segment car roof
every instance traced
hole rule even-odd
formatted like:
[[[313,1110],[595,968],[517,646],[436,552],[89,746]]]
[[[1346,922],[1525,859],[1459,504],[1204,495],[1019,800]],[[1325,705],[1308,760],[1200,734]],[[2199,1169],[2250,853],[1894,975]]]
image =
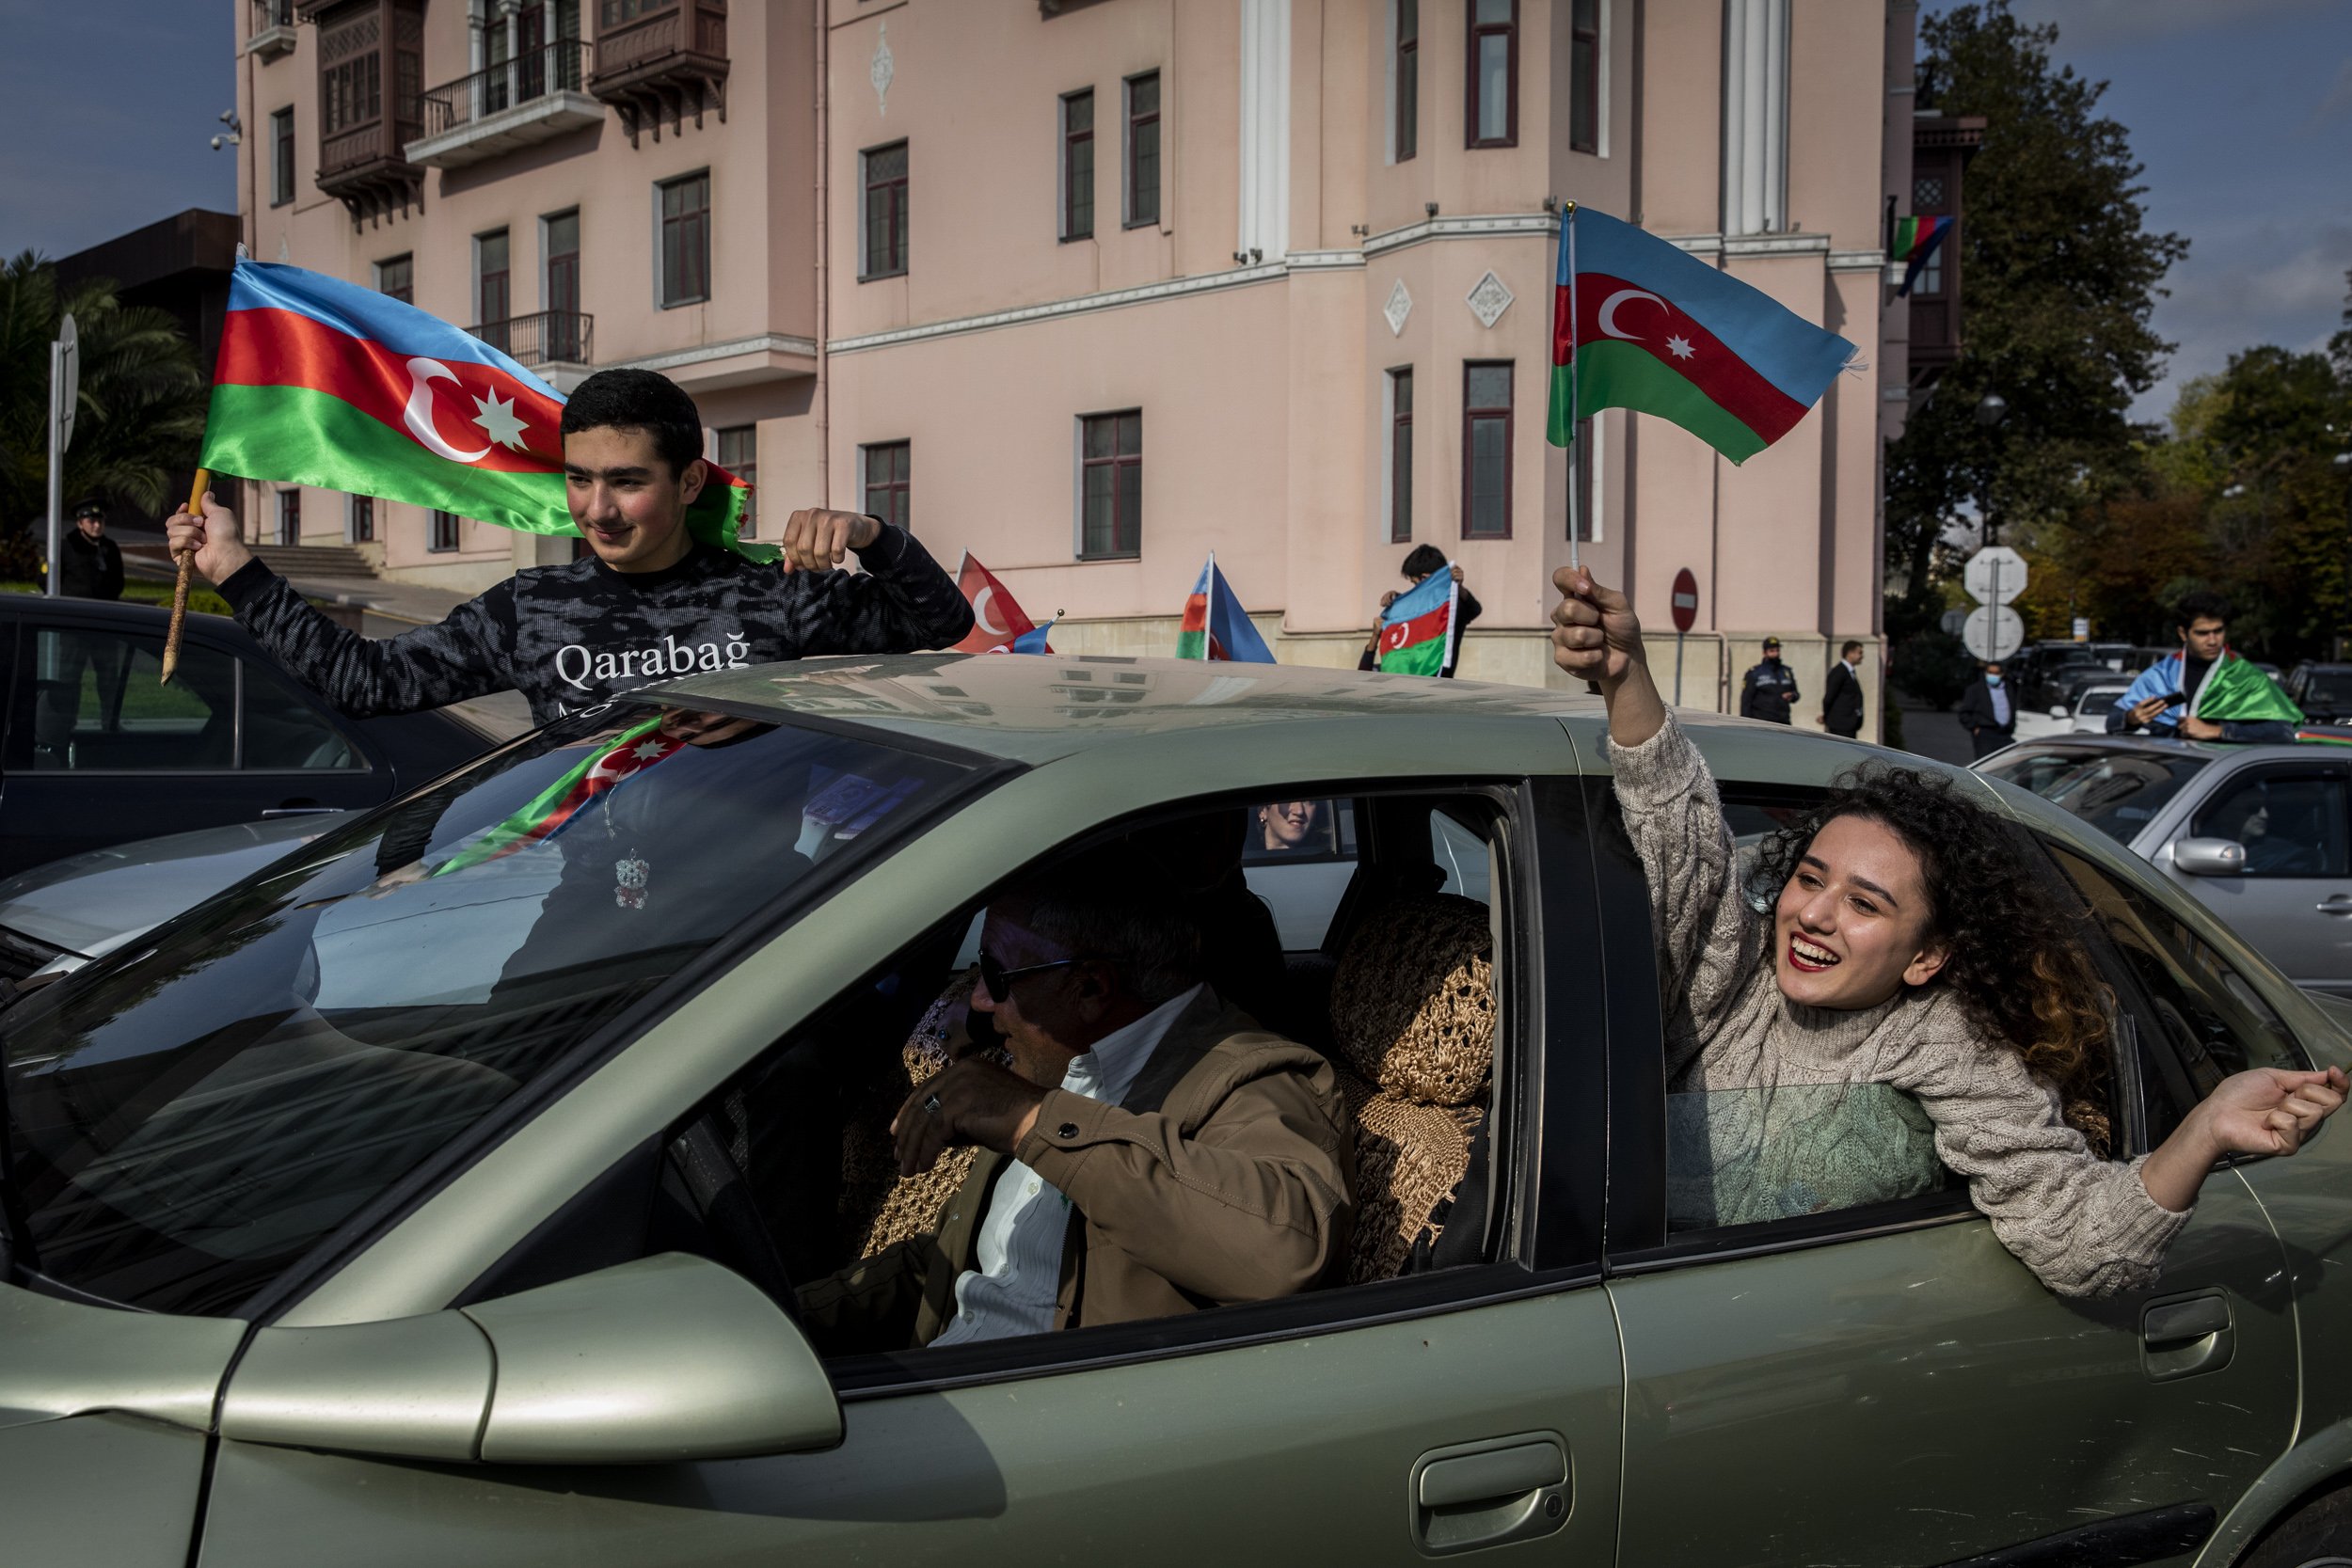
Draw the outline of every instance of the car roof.
[[[2095,733],[2054,736],[2020,741],[1999,754],[2005,756],[2020,752],[2056,748],[2167,755],[2188,755],[2213,760],[2256,756],[2310,759],[2315,752],[2341,752],[2344,748],[2320,743],[2286,742],[2249,744],[2202,741],[2148,736]]]

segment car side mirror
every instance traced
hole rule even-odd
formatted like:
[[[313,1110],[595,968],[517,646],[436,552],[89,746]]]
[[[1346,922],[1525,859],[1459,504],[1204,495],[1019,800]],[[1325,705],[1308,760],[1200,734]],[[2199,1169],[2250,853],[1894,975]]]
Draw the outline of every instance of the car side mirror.
[[[2174,867],[2185,874],[2200,876],[2242,876],[2246,870],[2247,852],[2243,844],[2235,840],[2209,837],[2190,837],[2176,841],[2173,849]]]
[[[2053,705],[2049,710],[2049,715],[2052,719],[2063,721],[2071,717],[2069,709],[2062,705]]]
[[[819,1360],[786,1313],[747,1280],[707,1259],[672,1252],[502,1298],[408,1319],[314,1328],[258,1329],[222,1401],[219,1433],[231,1440],[439,1462],[534,1465],[675,1463],[806,1450],[837,1445],[844,1431],[838,1402]]]

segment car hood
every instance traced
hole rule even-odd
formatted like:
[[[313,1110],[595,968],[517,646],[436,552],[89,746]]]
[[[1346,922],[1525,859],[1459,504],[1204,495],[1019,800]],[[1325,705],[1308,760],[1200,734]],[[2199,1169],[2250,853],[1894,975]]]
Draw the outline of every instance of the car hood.
[[[50,862],[0,883],[0,927],[87,958],[99,956],[269,863],[357,814],[336,813],[214,828],[121,844]]]

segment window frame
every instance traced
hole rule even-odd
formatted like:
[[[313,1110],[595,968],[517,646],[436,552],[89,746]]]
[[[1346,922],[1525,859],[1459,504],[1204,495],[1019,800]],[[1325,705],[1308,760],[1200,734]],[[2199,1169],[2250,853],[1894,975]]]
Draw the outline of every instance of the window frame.
[[[1512,500],[1516,408],[1516,361],[1511,359],[1470,359],[1463,361],[1461,449],[1461,507],[1457,534],[1465,542],[1507,541],[1514,537],[1514,514]],[[1472,458],[1475,433],[1480,423],[1500,419],[1502,432],[1502,528],[1499,532],[1472,532],[1476,471]],[[1470,394],[1470,378],[1477,370],[1504,369],[1512,401],[1500,406],[1472,404]]]
[[[1417,157],[1420,99],[1420,31],[1419,0],[1391,0],[1392,24],[1391,41],[1391,116],[1389,162],[1392,165],[1409,162]]]
[[[1122,79],[1121,100],[1124,126],[1122,148],[1122,229],[1134,229],[1159,225],[1164,208],[1165,142],[1163,116],[1164,88],[1160,71],[1156,68]],[[1141,211],[1139,199],[1145,189],[1139,167],[1144,132],[1150,132],[1152,170],[1149,192],[1152,209],[1147,213]],[[1139,112],[1134,104],[1138,87],[1148,83],[1153,94],[1152,108]]]
[[[280,546],[299,546],[302,538],[301,501],[303,489],[297,485],[281,487],[276,491],[275,517],[276,544]]]
[[[346,544],[373,543],[375,538],[374,498],[354,493],[346,493]]]
[[[758,464],[758,425],[755,422],[716,428],[712,432],[712,457],[719,466],[748,485],[738,537],[748,539],[756,536],[756,478]],[[730,445],[736,448],[736,455],[730,456]]]
[[[1514,148],[1518,145],[1518,88],[1520,71],[1520,0],[1507,0],[1510,10],[1509,22],[1482,24],[1478,21],[1479,0],[1466,0],[1465,14],[1467,31],[1465,112],[1465,150]],[[1499,137],[1482,138],[1479,132],[1482,102],[1479,63],[1481,39],[1499,35],[1507,38],[1507,59],[1504,96],[1504,134]]]
[[[655,229],[655,305],[658,309],[673,309],[708,302],[713,293],[712,219],[713,205],[711,170],[707,167],[655,182],[653,211]],[[676,286],[685,280],[673,274],[673,234],[677,235],[675,251],[681,272],[690,238],[698,247],[700,293],[688,292]],[[666,212],[670,191],[686,189],[700,183],[701,206],[674,214]]]
[[[472,235],[474,321],[483,327],[485,340],[502,352],[508,351],[514,310],[512,230],[502,226]],[[494,246],[499,265],[490,266]],[[494,302],[501,308],[495,315],[490,309]]]
[[[428,554],[442,554],[460,553],[463,548],[463,517],[443,509],[435,508],[428,511],[426,548]],[[445,530],[448,543],[441,543]]]
[[[903,138],[859,150],[859,206],[858,240],[861,283],[906,276],[910,265],[911,170],[911,139]],[[878,192],[895,192],[890,198],[890,230],[896,265],[878,268],[872,250],[873,205]],[[877,181],[871,172],[874,158],[892,151],[902,152],[906,162],[899,174]]]
[[[1077,499],[1075,558],[1081,562],[1136,561],[1142,555],[1142,472],[1144,458],[1142,425],[1143,410],[1138,406],[1083,414],[1076,418]],[[1112,512],[1109,549],[1098,552],[1089,551],[1086,479],[1089,469],[1106,467],[1111,472],[1110,490]],[[1120,548],[1124,534],[1119,499],[1121,493],[1120,469],[1127,467],[1136,469],[1136,515],[1132,520],[1132,546]],[[1089,457],[1086,451],[1089,430],[1100,420],[1113,420],[1112,451],[1107,457]],[[1120,422],[1131,417],[1136,421],[1136,447],[1133,453],[1120,451]]]
[[[414,304],[414,252],[406,252],[372,263],[375,291],[404,303]],[[387,287],[387,273],[395,266],[402,268],[405,278],[397,290]]]
[[[1057,99],[1059,194],[1057,230],[1060,244],[1094,238],[1096,165],[1095,90],[1090,87],[1064,93]],[[1073,128],[1073,111],[1083,100],[1088,122],[1084,130]],[[1084,188],[1085,212],[1083,228],[1078,224],[1077,202],[1082,183]],[[1076,166],[1081,149],[1086,156],[1083,176]]]
[[[1571,151],[1599,155],[1605,146],[1602,83],[1606,68],[1603,55],[1607,35],[1604,14],[1608,0],[1570,0],[1567,14],[1569,43],[1569,87],[1568,145]],[[1591,27],[1579,26],[1576,15],[1585,5],[1591,8]]]
[[[274,208],[290,205],[294,201],[296,180],[295,170],[294,107],[289,105],[271,112],[272,188],[269,205]]]
[[[912,438],[901,438],[895,440],[862,444],[859,449],[859,499],[861,512],[911,533]],[[877,454],[887,454],[894,467],[902,455],[905,461],[903,473],[895,473],[876,483],[872,463]],[[878,511],[872,503],[878,492],[890,498],[891,512]]]
[[[1387,424],[1383,484],[1388,543],[1392,545],[1412,543],[1413,434],[1413,405],[1414,368],[1409,364],[1387,370],[1386,404]]]

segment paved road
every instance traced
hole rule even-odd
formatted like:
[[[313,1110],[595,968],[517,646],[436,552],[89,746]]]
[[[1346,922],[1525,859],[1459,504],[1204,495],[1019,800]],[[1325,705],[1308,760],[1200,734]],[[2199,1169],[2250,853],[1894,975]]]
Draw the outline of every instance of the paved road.
[[[1974,751],[1970,737],[1951,711],[1931,709],[1905,694],[1895,692],[1901,709],[1905,746],[1912,752],[1939,761],[1964,767],[1974,759]]]

